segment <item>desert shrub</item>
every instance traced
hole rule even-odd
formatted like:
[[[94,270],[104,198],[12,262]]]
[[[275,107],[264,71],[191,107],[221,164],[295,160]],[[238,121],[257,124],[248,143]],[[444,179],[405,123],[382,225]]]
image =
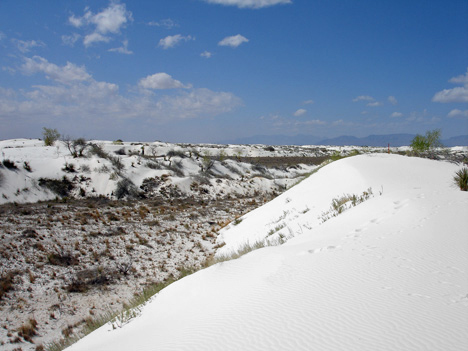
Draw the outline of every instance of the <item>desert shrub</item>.
[[[47,257],[48,263],[52,265],[62,266],[66,267],[74,265],[77,265],[79,262],[77,258],[69,253],[57,254],[59,253],[49,253]]]
[[[158,170],[162,168],[160,164],[156,162],[152,161],[147,161],[149,162],[146,162],[145,166],[151,169],[153,169]]]
[[[123,163],[122,162],[121,158],[117,156],[113,157],[115,156],[108,155],[108,158],[111,162],[113,166],[117,173],[120,173],[125,167]]]
[[[75,165],[70,163],[67,163],[67,161],[62,169],[62,171],[70,173],[74,173],[76,172]]]
[[[176,156],[181,158],[185,158],[187,157],[184,152],[181,151],[171,150],[167,153],[166,157],[167,156],[169,158]]]
[[[85,164],[83,166],[82,164],[80,168],[81,172],[86,173],[90,173],[91,170],[89,165]]]
[[[118,145],[122,145],[123,144],[123,140],[119,139],[118,139],[114,141],[113,140],[113,144]]]
[[[16,271],[9,271],[11,272],[3,273],[0,277],[0,299],[1,301],[2,297],[6,295],[9,291],[13,289],[13,284],[15,276],[19,273]]]
[[[8,159],[4,159],[2,162],[3,166],[4,166],[8,169],[12,169],[16,170],[17,168],[17,167],[14,162],[15,161],[12,161]]]
[[[36,336],[37,334],[37,324],[38,324],[36,320],[31,318],[25,323],[18,328],[18,336],[22,337],[25,341],[32,342],[32,337]]]
[[[47,188],[56,194],[62,197],[64,197],[68,196],[71,190],[73,190],[74,186],[72,182],[65,176],[61,179],[63,180],[44,178],[40,178],[39,181],[39,185],[43,187]]]
[[[453,180],[456,186],[460,188],[460,190],[464,191],[468,191],[468,168],[464,167],[456,172],[454,177]]]
[[[42,133],[45,146],[53,146],[56,141],[60,138],[60,133],[55,129],[48,128],[44,127]]]
[[[111,169],[106,165],[102,165],[101,167],[97,168],[95,168],[95,171],[99,173],[110,173],[111,171]]]
[[[32,170],[29,163],[30,162],[24,161],[23,166],[24,169],[29,172],[32,172]]]
[[[91,288],[95,286],[101,286],[106,285],[112,283],[113,280],[120,275],[119,271],[101,267],[96,268],[88,269],[78,272],[76,276],[66,288],[67,291],[70,292],[82,293],[87,291]]]
[[[117,183],[117,186],[115,191],[115,195],[117,199],[121,199],[125,197],[138,197],[139,193],[138,190],[134,184],[130,179],[126,178],[123,179]]]
[[[179,177],[184,177],[183,166],[181,163],[182,162],[172,162],[168,169],[174,172],[174,176],[175,175]]]
[[[427,131],[425,136],[418,134],[414,137],[411,143],[411,147],[414,152],[424,152],[437,147],[442,147],[442,144],[440,140],[441,133],[441,129],[436,129],[432,131]]]
[[[118,155],[122,155],[120,156],[126,155],[126,152],[124,148],[119,148],[121,149],[116,150],[114,153]]]
[[[109,155],[104,149],[102,145],[93,143],[90,143],[89,146],[89,154],[97,156],[97,157],[106,159],[110,156]]]
[[[268,146],[263,149],[266,151],[274,152],[275,150],[273,146]]]

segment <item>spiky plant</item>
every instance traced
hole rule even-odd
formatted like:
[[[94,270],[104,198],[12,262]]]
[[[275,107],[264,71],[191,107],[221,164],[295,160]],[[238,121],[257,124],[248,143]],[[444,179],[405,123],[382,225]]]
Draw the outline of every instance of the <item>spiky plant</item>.
[[[453,179],[455,184],[463,191],[468,191],[468,168],[464,167],[456,172],[454,177]]]

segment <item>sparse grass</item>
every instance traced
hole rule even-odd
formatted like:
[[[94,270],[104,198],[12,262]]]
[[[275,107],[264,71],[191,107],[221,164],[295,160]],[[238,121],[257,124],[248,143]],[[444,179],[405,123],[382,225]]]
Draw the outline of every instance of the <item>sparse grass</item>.
[[[468,168],[464,167],[456,172],[454,178],[453,176],[453,180],[456,186],[460,188],[460,190],[464,191],[468,191]]]
[[[13,284],[15,276],[19,273],[16,271],[12,271],[2,274],[0,277],[0,299],[1,301],[2,297],[6,295],[9,291],[13,289]]]
[[[32,318],[30,318],[27,322],[19,327],[17,331],[18,332],[18,336],[23,338],[24,340],[32,343],[32,337],[36,336],[37,334],[37,324],[38,324],[36,320]]]
[[[339,197],[333,199],[329,210],[321,214],[322,224],[328,220],[333,217],[335,217],[342,213],[348,209],[357,205],[367,200],[373,196],[372,188],[368,188],[367,190],[363,192],[360,196],[354,194],[350,195],[351,194],[345,194]]]

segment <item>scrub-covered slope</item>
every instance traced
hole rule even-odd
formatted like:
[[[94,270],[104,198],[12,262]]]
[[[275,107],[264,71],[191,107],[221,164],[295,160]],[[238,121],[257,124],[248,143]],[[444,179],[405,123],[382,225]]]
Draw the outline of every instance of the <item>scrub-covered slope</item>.
[[[451,186],[453,174],[459,167],[450,163],[388,155],[372,155],[348,158],[326,166],[298,185],[270,203],[250,213],[238,225],[222,233],[228,250],[235,250],[238,244],[247,240],[257,241],[268,235],[272,221],[282,214],[285,227],[291,228],[290,239],[283,245],[263,248],[247,254],[236,260],[217,264],[172,284],[156,296],[143,310],[140,316],[122,327],[114,330],[107,324],[72,346],[69,350],[307,350],[466,350],[468,346],[468,282],[466,278],[468,266],[468,245],[467,224],[468,194]],[[374,196],[323,222],[323,212],[328,211],[332,200],[345,194],[363,194],[371,186]]]

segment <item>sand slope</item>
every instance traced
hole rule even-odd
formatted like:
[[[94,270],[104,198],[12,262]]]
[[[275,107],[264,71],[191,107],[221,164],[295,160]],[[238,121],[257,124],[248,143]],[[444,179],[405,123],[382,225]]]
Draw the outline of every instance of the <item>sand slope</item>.
[[[374,155],[348,158],[329,165],[278,198],[248,215],[240,225],[223,233],[229,250],[243,240],[230,239],[242,224],[247,227],[250,221],[261,232],[256,239],[260,239],[271,220],[286,210],[309,208],[308,212],[298,211],[286,224],[292,228],[297,223],[309,223],[311,230],[302,225],[302,233],[291,239],[284,245],[260,249],[233,261],[218,264],[181,280],[165,289],[144,308],[142,315],[116,331],[106,325],[74,345],[69,350],[368,350],[468,350],[468,245],[467,224],[468,194],[460,191],[451,185],[453,174],[459,167],[450,163],[388,155]],[[320,225],[316,215],[329,206],[332,198],[343,193],[358,193],[372,186],[376,196]]]

